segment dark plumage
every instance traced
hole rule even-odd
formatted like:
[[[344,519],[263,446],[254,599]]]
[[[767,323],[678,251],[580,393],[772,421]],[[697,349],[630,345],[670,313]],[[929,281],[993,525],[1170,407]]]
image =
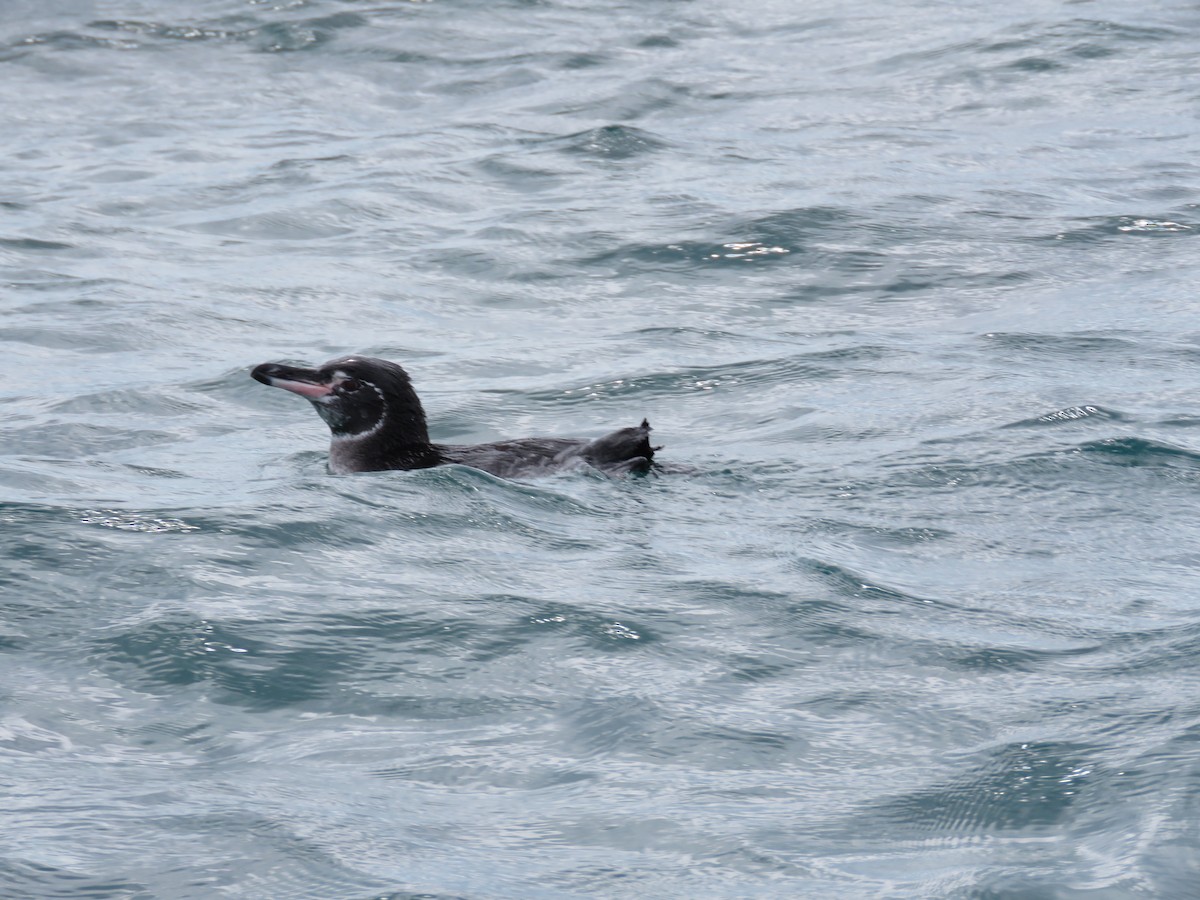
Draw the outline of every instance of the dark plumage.
[[[406,370],[394,363],[376,358],[351,356],[335,359],[314,370],[265,362],[252,370],[252,377],[262,383],[291,391],[309,399],[332,431],[329,466],[337,474],[398,469],[417,469],[452,463],[468,465],[502,477],[518,477],[545,473],[584,463],[611,474],[649,471],[656,448],[649,444],[650,427],[646,419],[637,427],[623,428],[598,439],[531,438],[476,445],[435,445],[429,440],[425,414]]]

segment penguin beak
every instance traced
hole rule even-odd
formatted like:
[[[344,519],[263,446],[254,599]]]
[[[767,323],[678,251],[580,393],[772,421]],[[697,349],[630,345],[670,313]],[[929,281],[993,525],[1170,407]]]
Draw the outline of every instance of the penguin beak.
[[[331,386],[322,382],[318,371],[272,363],[264,363],[254,368],[251,373],[251,377],[263,384],[284,389],[312,400],[317,400],[332,394]]]

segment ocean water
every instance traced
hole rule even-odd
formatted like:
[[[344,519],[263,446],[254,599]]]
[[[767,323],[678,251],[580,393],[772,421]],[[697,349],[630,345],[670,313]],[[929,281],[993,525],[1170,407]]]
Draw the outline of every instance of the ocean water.
[[[539,0],[8,0],[0,25],[0,341],[0,896],[7,898],[862,898],[1098,900],[1200,897],[1200,243],[1200,9],[1183,2],[763,2]],[[620,480],[578,471],[520,483],[461,467],[352,476],[327,473],[327,430],[305,402],[247,377],[260,361],[317,362],[353,351],[399,360],[412,372],[437,440],[460,443],[530,435],[593,436],[649,417],[670,472]]]

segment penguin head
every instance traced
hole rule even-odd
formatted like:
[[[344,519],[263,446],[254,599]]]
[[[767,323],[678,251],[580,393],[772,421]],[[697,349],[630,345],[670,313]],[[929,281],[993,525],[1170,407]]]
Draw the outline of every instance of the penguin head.
[[[261,383],[285,389],[308,399],[331,430],[335,441],[363,439],[379,434],[395,445],[420,445],[429,444],[424,412],[406,371],[395,363],[371,357],[348,356],[332,360],[315,369],[267,363],[255,367],[250,375]]]

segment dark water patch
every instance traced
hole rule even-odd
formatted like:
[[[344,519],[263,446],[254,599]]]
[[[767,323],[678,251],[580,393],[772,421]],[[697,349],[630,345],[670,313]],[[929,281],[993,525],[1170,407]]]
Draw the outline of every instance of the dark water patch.
[[[6,437],[10,453],[48,458],[85,459],[96,455],[134,448],[162,445],[180,440],[179,436],[168,432],[115,427],[73,422],[60,421],[52,423],[13,428]]]
[[[1094,424],[1098,422],[1132,422],[1132,418],[1123,413],[1097,405],[1086,404],[1078,406],[1067,407],[1037,416],[999,426],[1004,428],[1050,427],[1071,424]]]
[[[1062,357],[1074,361],[1096,356],[1108,359],[1115,357],[1132,357],[1141,354],[1141,345],[1132,338],[1101,333],[1017,333],[991,332],[981,336],[989,346],[1001,351],[1010,351],[1026,355]]]
[[[1077,452],[1095,460],[1109,464],[1125,467],[1179,468],[1190,470],[1200,468],[1200,453],[1154,440],[1135,437],[1116,437],[1084,443],[1077,448]]]
[[[810,207],[729,222],[725,229],[727,237],[715,239],[684,238],[668,244],[629,244],[579,260],[581,266],[599,266],[617,263],[643,269],[679,268],[693,270],[699,267],[742,266],[746,264],[779,261],[799,262],[813,252],[813,246],[831,234],[851,229],[858,218],[847,210],[835,207]]]
[[[532,402],[555,403],[594,403],[598,398],[617,399],[632,397],[643,399],[656,397],[675,398],[698,392],[740,390],[810,382],[828,382],[866,376],[882,377],[889,373],[877,364],[897,353],[890,348],[863,346],[773,358],[754,359],[709,366],[683,367],[670,372],[649,373],[553,391],[542,390],[522,392],[522,397]],[[488,393],[512,394],[508,390]]]
[[[960,670],[982,674],[994,674],[1018,672],[1029,673],[1046,670],[1065,659],[1072,659],[1096,653],[1099,648],[1095,645],[1071,649],[1051,650],[1037,650],[1026,648],[1002,647],[992,647],[956,649],[942,644],[931,646],[932,656],[928,661]]]
[[[1032,30],[1023,26],[1018,30],[1009,30],[1005,36],[988,41],[973,41],[955,45],[950,49],[955,55],[972,56],[976,54],[986,54],[998,56],[1019,56],[1014,60],[1001,65],[1016,66],[1023,62],[1050,62],[1055,59],[1102,59],[1120,52],[1122,43],[1158,42],[1180,36],[1175,30],[1161,28],[1145,28],[1109,21],[1074,19]]]
[[[678,591],[693,600],[707,606],[723,607],[733,604],[758,607],[769,613],[785,606],[793,599],[791,594],[752,587],[735,581],[725,581],[710,579],[686,579],[675,584]]]
[[[1111,636],[1108,641],[1108,656],[1103,665],[1097,666],[1098,674],[1109,676],[1128,674],[1167,674],[1188,672],[1200,666],[1200,625],[1188,621],[1163,630],[1132,632]]]
[[[744,729],[730,726],[715,726],[703,720],[690,722],[685,717],[675,716],[669,729],[659,725],[657,730],[649,735],[650,740],[644,752],[648,758],[689,765],[700,771],[746,771],[775,770],[793,766],[805,757],[808,745],[802,737],[781,731]]]
[[[523,193],[540,193],[561,186],[566,178],[566,173],[548,166],[534,166],[527,161],[515,162],[505,155],[485,156],[474,163],[475,169],[479,172],[498,181],[511,191],[519,191]],[[485,230],[478,236],[485,239],[495,239],[499,236],[495,230]],[[526,232],[516,233],[524,238]]]
[[[33,644],[24,634],[18,633],[14,629],[14,633],[0,634],[0,652],[10,652],[29,648]],[[9,586],[15,579],[0,576],[0,585]],[[0,605],[0,612],[7,613],[9,608],[8,604]]]
[[[777,260],[793,252],[793,248],[751,240],[738,240],[722,242],[682,240],[664,245],[631,244],[581,260],[580,265],[592,266],[616,263],[650,269],[669,267],[690,269],[698,265],[712,266],[739,265],[767,260]]]
[[[108,42],[124,49],[137,49],[152,41],[167,42],[221,42],[246,43],[263,52],[285,52],[310,49],[329,43],[343,30],[363,28],[368,25],[368,18],[357,13],[345,11],[329,15],[270,22],[246,16],[231,16],[220,19],[176,24],[135,20],[99,20],[89,23],[88,27],[95,30],[135,35],[142,40],[122,40]],[[103,40],[91,38],[100,45],[105,46]],[[86,36],[80,35],[78,39],[87,40]]]
[[[622,89],[611,92],[605,96],[592,98],[590,104],[592,114],[598,119],[619,122],[634,121],[651,117],[657,113],[673,113],[691,105],[695,90],[692,84],[673,79],[652,76],[629,81]]]
[[[518,537],[544,549],[581,550],[590,546],[586,537],[578,533],[569,521],[579,522],[580,512],[538,493],[539,485],[510,481],[467,466],[452,465],[411,472],[374,474],[366,477],[385,479],[410,479],[431,492],[423,495],[427,499],[436,499],[439,506],[416,513],[421,533],[438,536],[471,533]],[[608,476],[585,468],[569,477],[592,477],[602,484],[610,483]],[[561,514],[570,517],[559,527],[558,519]],[[554,511],[554,519],[547,519],[546,512]],[[581,514],[588,517],[586,509]]]
[[[114,279],[84,279],[58,273],[39,272],[36,280],[14,283],[9,286],[20,291],[35,291],[41,294],[53,291],[70,290],[70,299],[58,301],[41,295],[34,301],[11,307],[9,311],[14,314],[73,318],[93,313],[114,312],[127,316],[131,308],[137,309],[137,303],[120,294],[122,283]]]
[[[1182,37],[1182,33],[1175,29],[1160,27],[1132,25],[1116,21],[1077,18],[1051,25],[1033,34],[1025,33],[1021,37],[998,41],[981,48],[982,52],[992,53],[1023,52],[1034,50],[1052,51],[1058,59],[1103,59],[1126,52],[1129,44],[1140,45],[1171,41]]]
[[[149,169],[136,169],[114,167],[101,170],[90,176],[91,182],[99,184],[116,184],[131,183],[156,177],[157,172]]]
[[[831,588],[839,596],[850,599],[873,601],[883,605],[873,607],[875,612],[887,610],[895,614],[911,612],[912,608],[945,607],[945,602],[915,596],[884,585],[839,565],[821,560],[801,557],[794,560],[792,567],[816,579]]]
[[[611,60],[611,55],[599,52],[568,53],[559,58],[558,66],[565,70],[587,69],[608,64]]]
[[[255,694],[255,690],[270,686],[261,674],[242,672],[232,658],[237,655],[246,655],[248,660],[262,660],[270,645],[244,634],[236,624],[214,623],[205,620],[190,618],[147,623],[118,636],[96,640],[92,654],[117,676],[124,674],[142,690],[161,690],[203,682],[219,684],[223,681],[231,694],[242,696]],[[312,695],[316,677],[309,674],[310,690],[305,694],[295,683],[283,689],[286,674],[279,679],[280,688],[277,695],[272,692],[255,703],[270,705],[274,696],[282,703]]]
[[[951,290],[959,301],[966,296],[991,296],[995,291],[1026,283],[1032,277],[1029,273],[1008,271],[980,272],[965,271],[952,263],[930,263],[908,260],[899,262],[892,256],[881,253],[876,266],[870,254],[820,249],[813,254],[812,264],[826,271],[811,283],[792,286],[778,296],[767,301],[772,306],[789,306],[798,303],[819,304],[842,298],[853,300],[866,297],[883,302],[923,302],[932,294]]]
[[[1158,420],[1155,424],[1159,426],[1173,428],[1188,429],[1200,427],[1200,416],[1184,415],[1178,415]]]
[[[863,222],[861,216],[848,208],[832,206],[813,206],[779,211],[744,219],[733,230],[741,239],[765,245],[781,245],[800,249],[812,242],[834,234],[849,232]]]
[[[604,896],[611,896],[632,891],[640,893],[652,893],[653,884],[661,878],[662,870],[656,867],[595,864],[571,867],[563,871],[553,873],[544,881],[552,889]]]
[[[620,161],[636,158],[665,148],[669,145],[660,138],[647,131],[631,126],[613,124],[559,138],[543,141],[547,145],[567,154],[599,161]]]
[[[1035,73],[1048,72],[1063,68],[1063,64],[1048,58],[1036,56],[1027,56],[1006,64],[1007,68],[1020,72],[1028,72]]]
[[[0,50],[0,61],[14,61],[41,51],[66,52],[92,50],[135,50],[140,46],[136,40],[103,38],[74,31],[62,30],[32,34],[10,42]]]
[[[480,633],[476,626],[460,621],[431,619],[412,612],[402,620],[377,614],[352,626],[332,616],[333,626],[354,637],[353,641],[320,629],[321,617],[309,620],[214,621],[189,617],[149,622],[111,637],[93,639],[89,655],[113,677],[140,690],[168,694],[183,686],[205,684],[213,691],[214,702],[259,710],[296,706],[330,706],[342,712],[373,706],[374,700],[352,685],[385,672],[389,677],[417,682],[451,678],[461,663],[440,661],[448,649]],[[433,668],[418,661],[430,657]]]
[[[446,479],[461,497],[496,504],[515,516],[538,523],[539,528],[552,529],[557,525],[545,517],[561,520],[563,540],[570,541],[569,528],[577,526],[572,520],[624,515],[625,510],[607,505],[614,495],[592,498],[584,498],[556,488],[556,479],[547,479],[525,482],[502,479],[468,467],[440,467],[449,470]],[[407,505],[413,487],[425,488],[443,484],[442,473],[426,470],[411,475],[396,473],[378,476],[384,483],[347,483],[339,478],[337,492],[357,504],[392,509],[398,504]],[[444,508],[425,511],[414,521],[436,527],[442,523],[445,516],[454,514]],[[482,497],[475,497],[471,489],[476,472],[491,480],[483,481]],[[583,469],[578,475],[585,477],[595,477],[598,484],[612,483],[601,473]],[[394,492],[387,489],[393,482],[410,480],[416,484],[395,484]],[[574,481],[577,473],[570,473],[569,480]],[[432,480],[435,485],[427,485],[427,480]],[[544,532],[530,532],[531,536]]]
[[[1171,238],[1189,238],[1200,233],[1200,226],[1193,222],[1181,221],[1170,216],[1135,216],[1125,215],[1096,217],[1077,220],[1078,224],[1049,235],[1035,236],[1029,239],[1035,242],[1075,243],[1084,244],[1109,242],[1115,239],[1132,238],[1166,239]]]
[[[6,521],[14,526],[3,539],[4,557],[10,563],[5,573],[14,574],[30,570],[56,574],[60,576],[87,573],[95,575],[104,570],[104,564],[112,558],[112,546],[101,534],[85,535],[79,529],[71,530],[55,527],[52,516],[35,515],[31,516],[5,516]]]
[[[32,238],[0,238],[0,249],[5,249],[19,251],[49,252],[68,251],[80,251],[76,245],[63,242]]]
[[[727,677],[734,682],[742,682],[748,684],[757,684],[784,679],[794,674],[801,664],[795,661],[782,658],[773,654],[752,655],[742,654],[734,654],[723,659],[723,663],[727,668]]]
[[[896,528],[888,528],[878,525],[860,526],[853,527],[859,538],[878,546],[900,548],[916,548],[931,544],[952,540],[956,536],[955,532],[945,528],[926,526],[916,526]]]
[[[796,704],[796,708],[816,718],[835,722],[844,720],[848,717],[861,715],[881,702],[881,698],[878,692],[849,687],[840,689],[836,688],[809,697]]]
[[[331,164],[357,164],[358,160],[352,156],[344,154],[335,154],[331,155],[300,158],[287,158],[278,160],[270,164],[268,173],[285,173],[289,175],[296,172],[305,172],[324,169]],[[271,175],[263,175],[255,183],[272,183]],[[312,183],[316,183],[318,179],[311,179]],[[294,183],[287,180],[288,185]]]
[[[1100,487],[1095,477],[1105,469],[1145,469],[1149,475],[1167,475],[1173,480],[1194,481],[1200,466],[1200,453],[1152,440],[1134,437],[1114,437],[999,459],[942,458],[935,462],[927,462],[910,453],[893,465],[887,465],[886,493],[914,488],[944,491],[960,491],[974,488],[1015,489],[1028,494],[1067,491],[1091,497]],[[1103,483],[1110,485],[1123,483],[1106,478]]]
[[[35,327],[7,327],[0,329],[0,340],[14,344],[24,344],[56,350],[89,351],[96,353],[113,353],[136,350],[145,338],[147,329],[139,324],[127,324],[122,331],[114,331],[112,326],[87,323],[71,328],[39,326]]]
[[[313,50],[329,43],[335,39],[342,30],[364,28],[369,22],[363,15],[351,12],[341,12],[335,14],[294,21],[269,23],[257,28],[254,33],[254,44],[259,51],[275,53]]]
[[[613,622],[613,620],[595,620],[582,629],[582,637],[594,647],[611,653],[615,650],[633,649],[659,640],[658,636],[645,625],[632,622],[627,618],[622,622]]]
[[[862,612],[837,601],[822,599],[809,599],[791,602],[781,612],[781,622],[786,623],[786,631],[793,636],[827,648],[853,648],[857,650],[876,645],[882,640],[880,632],[870,627]]]
[[[753,770],[793,763],[804,752],[805,742],[795,735],[769,730],[754,730],[725,725],[716,725],[707,719],[677,709],[673,715],[665,716],[648,697],[596,697],[559,707],[560,727],[572,750],[579,757],[638,758],[694,767],[701,771],[724,771]]]
[[[171,469],[160,467],[131,464],[120,464],[116,465],[106,464],[98,464],[96,468],[128,473],[132,476],[143,479],[156,479],[160,478],[173,479],[184,479],[190,477],[189,473],[176,469]]]
[[[1066,742],[1010,743],[976,754],[974,759],[963,760],[965,772],[944,782],[895,797],[864,812],[863,820],[883,822],[885,828],[897,828],[922,839],[992,833],[1051,834],[1064,824],[1100,767],[1093,747]]]
[[[952,540],[956,537],[956,533],[948,528],[929,526],[889,527],[870,520],[856,521],[819,516],[815,516],[786,528],[788,532],[806,537],[831,536],[844,537],[874,547],[905,550],[921,548]]]
[[[371,660],[390,661],[396,654],[441,653],[453,646],[456,664],[490,662],[519,653],[533,640],[546,622],[563,622],[575,629],[580,629],[580,623],[559,611],[530,617],[518,623],[498,626],[492,621],[494,613],[485,613],[490,624],[486,627],[452,618],[448,610],[446,620],[435,628],[430,622],[400,607],[393,609],[359,610],[352,614],[316,614],[303,630],[314,641],[327,641],[331,644],[344,643]],[[520,602],[517,598],[505,598],[500,601],[502,605]],[[371,667],[360,669],[363,675],[372,675]],[[495,597],[482,602],[496,603]],[[386,673],[392,671],[388,661]]]
[[[415,720],[419,722],[451,722],[466,721],[472,724],[489,723],[543,709],[546,705],[544,701],[529,698],[483,692],[467,697],[451,686],[443,692],[433,687],[427,691],[408,693],[398,692],[394,683],[386,683],[374,690],[368,690],[356,685],[338,697],[336,713],[342,714],[391,717],[402,720]]]
[[[1135,26],[1113,21],[1074,19],[1032,28],[1025,23],[1017,29],[1007,29],[995,38],[960,41],[894,55],[877,64],[884,71],[910,73],[915,69],[938,72],[942,78],[992,78],[1002,84],[1007,81],[1004,75],[1025,75],[1056,74],[1099,61],[1143,51],[1141,46],[1131,47],[1127,45],[1155,44],[1180,38],[1181,32],[1168,28]]]
[[[650,49],[672,49],[680,46],[680,41],[674,37],[668,34],[656,34],[649,35],[637,41],[635,46]]]
[[[715,342],[725,347],[746,344],[760,348],[764,345],[775,345],[795,347],[803,347],[812,343],[806,339],[772,334],[766,335],[683,325],[661,325],[632,330],[621,336],[627,341],[652,348],[668,344],[675,349],[685,349],[708,353]],[[820,352],[834,355],[844,353],[852,355],[862,352],[869,355],[873,350],[884,351],[883,347],[867,344],[844,347]]]
[[[243,15],[222,19],[225,24],[224,28],[193,23],[183,24],[170,24],[129,19],[107,20],[98,20],[88,23],[88,27],[99,31],[114,32],[167,41],[201,42],[206,41],[243,41],[253,34],[252,19]],[[131,42],[133,47],[141,47],[145,42]]]
[[[506,647],[514,648],[529,641],[532,635],[545,634],[561,637],[571,636],[580,641],[583,646],[608,653],[635,649],[658,642],[661,638],[654,630],[637,621],[637,617],[621,616],[620,619],[602,615],[577,605],[570,606],[559,604],[540,608],[507,629],[509,637]]]
[[[166,392],[162,390],[113,389],[83,394],[61,400],[48,408],[58,414],[127,417],[132,421],[137,417],[172,418],[213,410],[211,403],[197,401],[190,396]]]
[[[329,512],[323,515],[318,511],[308,513],[285,511],[268,517],[261,514],[250,514],[207,523],[204,518],[192,519],[202,527],[236,536],[249,547],[278,548],[293,551],[319,551],[323,553],[344,550],[377,546],[387,536],[375,533],[372,519],[342,510],[335,514]],[[404,520],[409,523],[414,517],[405,516]]]
[[[157,721],[149,724],[141,725],[130,728],[126,733],[140,748],[173,750],[180,744],[202,749],[208,752],[231,753],[230,746],[221,742],[219,730],[212,721],[194,722],[173,722]]]
[[[164,885],[154,896],[197,898],[245,893],[240,889],[249,880],[253,880],[253,891],[264,896],[314,900],[357,895],[376,897],[391,881],[362,875],[330,848],[329,836],[279,817],[275,810],[258,803],[255,789],[239,796],[229,786],[221,785],[208,805],[208,811],[163,813],[142,818],[153,826],[147,835],[158,840],[175,839],[170,843],[203,840],[219,852],[220,865],[183,856],[190,864],[177,871],[162,872],[161,867],[145,877],[153,885],[160,878]],[[256,871],[253,878],[247,878],[248,856],[252,851]],[[405,843],[404,852],[414,849]]]
[[[1050,28],[1048,33],[1090,40],[1101,38],[1106,42],[1144,44],[1151,44],[1183,38],[1186,34],[1179,29],[1161,26],[1137,25],[1115,20],[1076,18],[1060,26]],[[1088,43],[1083,46],[1092,46]]]
[[[154,900],[155,896],[147,885],[109,875],[94,874],[7,856],[0,859],[0,883],[4,884],[5,895],[14,899],[61,900]]]

